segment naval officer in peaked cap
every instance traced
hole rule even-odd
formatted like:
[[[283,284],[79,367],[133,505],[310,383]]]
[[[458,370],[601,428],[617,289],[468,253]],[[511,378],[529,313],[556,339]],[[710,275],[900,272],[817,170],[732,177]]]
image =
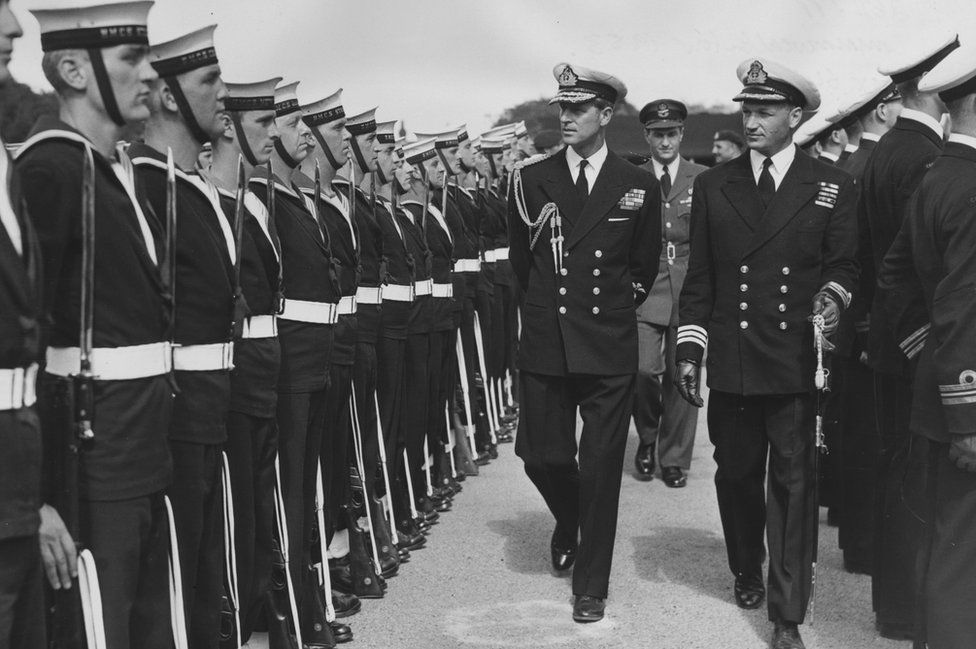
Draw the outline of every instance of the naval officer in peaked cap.
[[[775,649],[803,648],[797,625],[803,623],[811,590],[813,549],[816,539],[814,412],[814,352],[810,313],[823,315],[830,333],[848,302],[857,277],[854,182],[845,172],[800,153],[791,139],[805,111],[817,110],[820,100],[816,87],[798,73],[765,58],[743,61],[736,73],[745,86],[734,99],[740,103],[749,153],[698,175],[694,184],[690,263],[680,300],[676,379],[684,397],[700,407],[699,370],[707,345],[709,388],[708,429],[715,448],[717,495],[737,604],[743,608],[759,608],[765,595],[762,572],[764,527],[769,544],[769,617],[775,624],[772,644]],[[770,491],[763,493],[768,455]]]
[[[966,44],[932,69],[918,84],[919,93],[937,93],[951,116],[952,130],[944,149],[922,179],[907,206],[903,226],[880,268],[878,289],[897,340],[905,340],[921,328],[925,332],[914,378],[910,434],[928,440],[925,518],[932,526],[920,555],[918,580],[923,602],[923,620],[915,641],[933,649],[959,649],[972,646],[976,631],[976,620],[971,613],[976,603],[976,557],[972,540],[976,531],[976,342],[972,325],[976,310],[972,281],[976,271],[976,221],[973,217],[976,191],[976,47]]]
[[[515,170],[509,202],[510,262],[525,295],[519,356],[521,410],[515,452],[524,460],[526,473],[541,493],[557,522],[550,542],[553,568],[561,571],[573,567],[574,621],[590,622],[603,619],[615,536],[621,475],[637,367],[637,331],[635,307],[644,301],[657,273],[661,242],[659,184],[651,174],[636,168],[608,150],[605,136],[617,103],[626,95],[626,86],[614,76],[562,62],[553,71],[560,88],[550,103],[559,104],[562,135],[567,146],[553,155],[530,159]],[[578,449],[576,438],[576,408],[584,421]]]

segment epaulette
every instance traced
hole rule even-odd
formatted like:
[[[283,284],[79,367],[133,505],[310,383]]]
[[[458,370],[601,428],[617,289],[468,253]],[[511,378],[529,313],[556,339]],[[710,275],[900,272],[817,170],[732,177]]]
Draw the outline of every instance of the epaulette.
[[[520,170],[525,167],[533,165],[547,159],[553,155],[552,153],[548,153],[544,154],[537,154],[519,162],[515,163],[514,168],[516,170]]]

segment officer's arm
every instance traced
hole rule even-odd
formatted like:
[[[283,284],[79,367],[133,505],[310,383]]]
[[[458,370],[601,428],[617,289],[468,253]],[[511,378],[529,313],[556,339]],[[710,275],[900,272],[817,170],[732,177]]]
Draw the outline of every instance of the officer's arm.
[[[516,203],[515,190],[510,187],[508,201],[509,260],[523,292],[527,290],[530,261],[529,239],[530,235],[528,227],[523,221]],[[519,190],[523,189],[520,184]],[[529,215],[531,219],[534,215]]]
[[[976,293],[973,289],[973,279],[976,275],[976,217],[976,210],[969,206],[967,194],[937,226],[937,239],[943,247],[942,262],[946,274],[936,287],[932,307],[932,325],[933,357],[948,432],[955,435],[971,435],[976,433],[976,345],[974,341],[973,324],[976,320]]]
[[[679,299],[679,323],[676,356],[677,360],[686,360],[700,365],[707,345],[707,326],[711,316],[714,298],[714,270],[712,262],[706,190],[702,186],[702,175],[698,175],[694,182],[690,221],[690,253],[687,273]]]
[[[910,359],[914,359],[923,347],[930,328],[928,314],[921,284],[915,269],[911,230],[913,217],[909,216],[903,223],[901,229],[884,259],[879,273],[877,290],[883,306],[889,317],[893,332],[903,353]],[[915,210],[910,210],[908,214],[913,214]]]
[[[814,299],[813,309],[814,313],[822,313],[827,321],[827,332],[831,333],[836,327],[841,311],[850,305],[859,275],[859,267],[857,259],[857,187],[852,177],[847,177],[839,190],[836,203],[830,212],[824,234],[822,253],[821,288]]]
[[[661,202],[658,198],[661,191],[657,180],[651,177],[645,187],[645,200],[640,212],[640,218],[636,220],[635,229],[629,256],[631,277],[634,287],[635,302],[638,306],[645,301],[657,275],[662,243],[661,220]]]

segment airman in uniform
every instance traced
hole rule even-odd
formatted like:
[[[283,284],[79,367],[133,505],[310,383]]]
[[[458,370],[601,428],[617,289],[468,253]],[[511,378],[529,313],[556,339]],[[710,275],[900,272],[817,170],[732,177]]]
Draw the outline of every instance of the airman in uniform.
[[[636,475],[644,479],[653,479],[656,455],[660,458],[661,476],[667,487],[678,488],[686,486],[686,472],[690,469],[698,410],[682,399],[672,381],[678,317],[678,299],[687,269],[689,251],[690,217],[694,178],[707,168],[680,157],[680,149],[687,109],[683,103],[670,99],[657,99],[646,104],[638,114],[644,129],[644,137],[650,148],[651,160],[642,167],[655,175],[661,187],[662,249],[657,276],[644,303],[637,309],[639,347],[639,368],[635,388],[634,419],[640,441],[635,458]]]

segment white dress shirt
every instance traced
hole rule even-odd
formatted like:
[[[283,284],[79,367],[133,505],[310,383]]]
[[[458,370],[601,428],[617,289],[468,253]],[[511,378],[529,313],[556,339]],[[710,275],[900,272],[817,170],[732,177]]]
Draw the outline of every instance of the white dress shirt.
[[[830,152],[824,150],[820,152],[819,156],[827,159],[831,161],[831,162],[835,163],[839,161],[839,156]]]
[[[667,165],[669,175],[673,183],[676,177],[680,161],[680,157],[676,156],[673,161]],[[661,179],[665,165],[653,158],[652,159],[652,164],[655,177],[659,180]]]
[[[944,130],[940,122],[923,112],[908,108],[903,108],[900,114],[901,117],[918,122],[930,128],[940,139],[944,139]]]
[[[605,141],[600,149],[587,158],[586,157],[587,165],[585,171],[586,178],[589,190],[592,191],[596,180],[608,154],[608,150]],[[566,157],[570,173],[574,183],[577,181],[580,167],[580,162],[584,159],[574,150],[572,146],[568,146],[566,150]]]
[[[777,190],[793,162],[796,154],[796,146],[792,144],[779,152],[771,156],[772,163],[770,167],[770,172]],[[755,181],[758,187],[759,178],[762,172],[764,160],[766,156],[754,150],[750,150],[750,159]]]
[[[865,131],[861,135],[861,141],[869,141],[878,142],[881,136],[880,135]]]

